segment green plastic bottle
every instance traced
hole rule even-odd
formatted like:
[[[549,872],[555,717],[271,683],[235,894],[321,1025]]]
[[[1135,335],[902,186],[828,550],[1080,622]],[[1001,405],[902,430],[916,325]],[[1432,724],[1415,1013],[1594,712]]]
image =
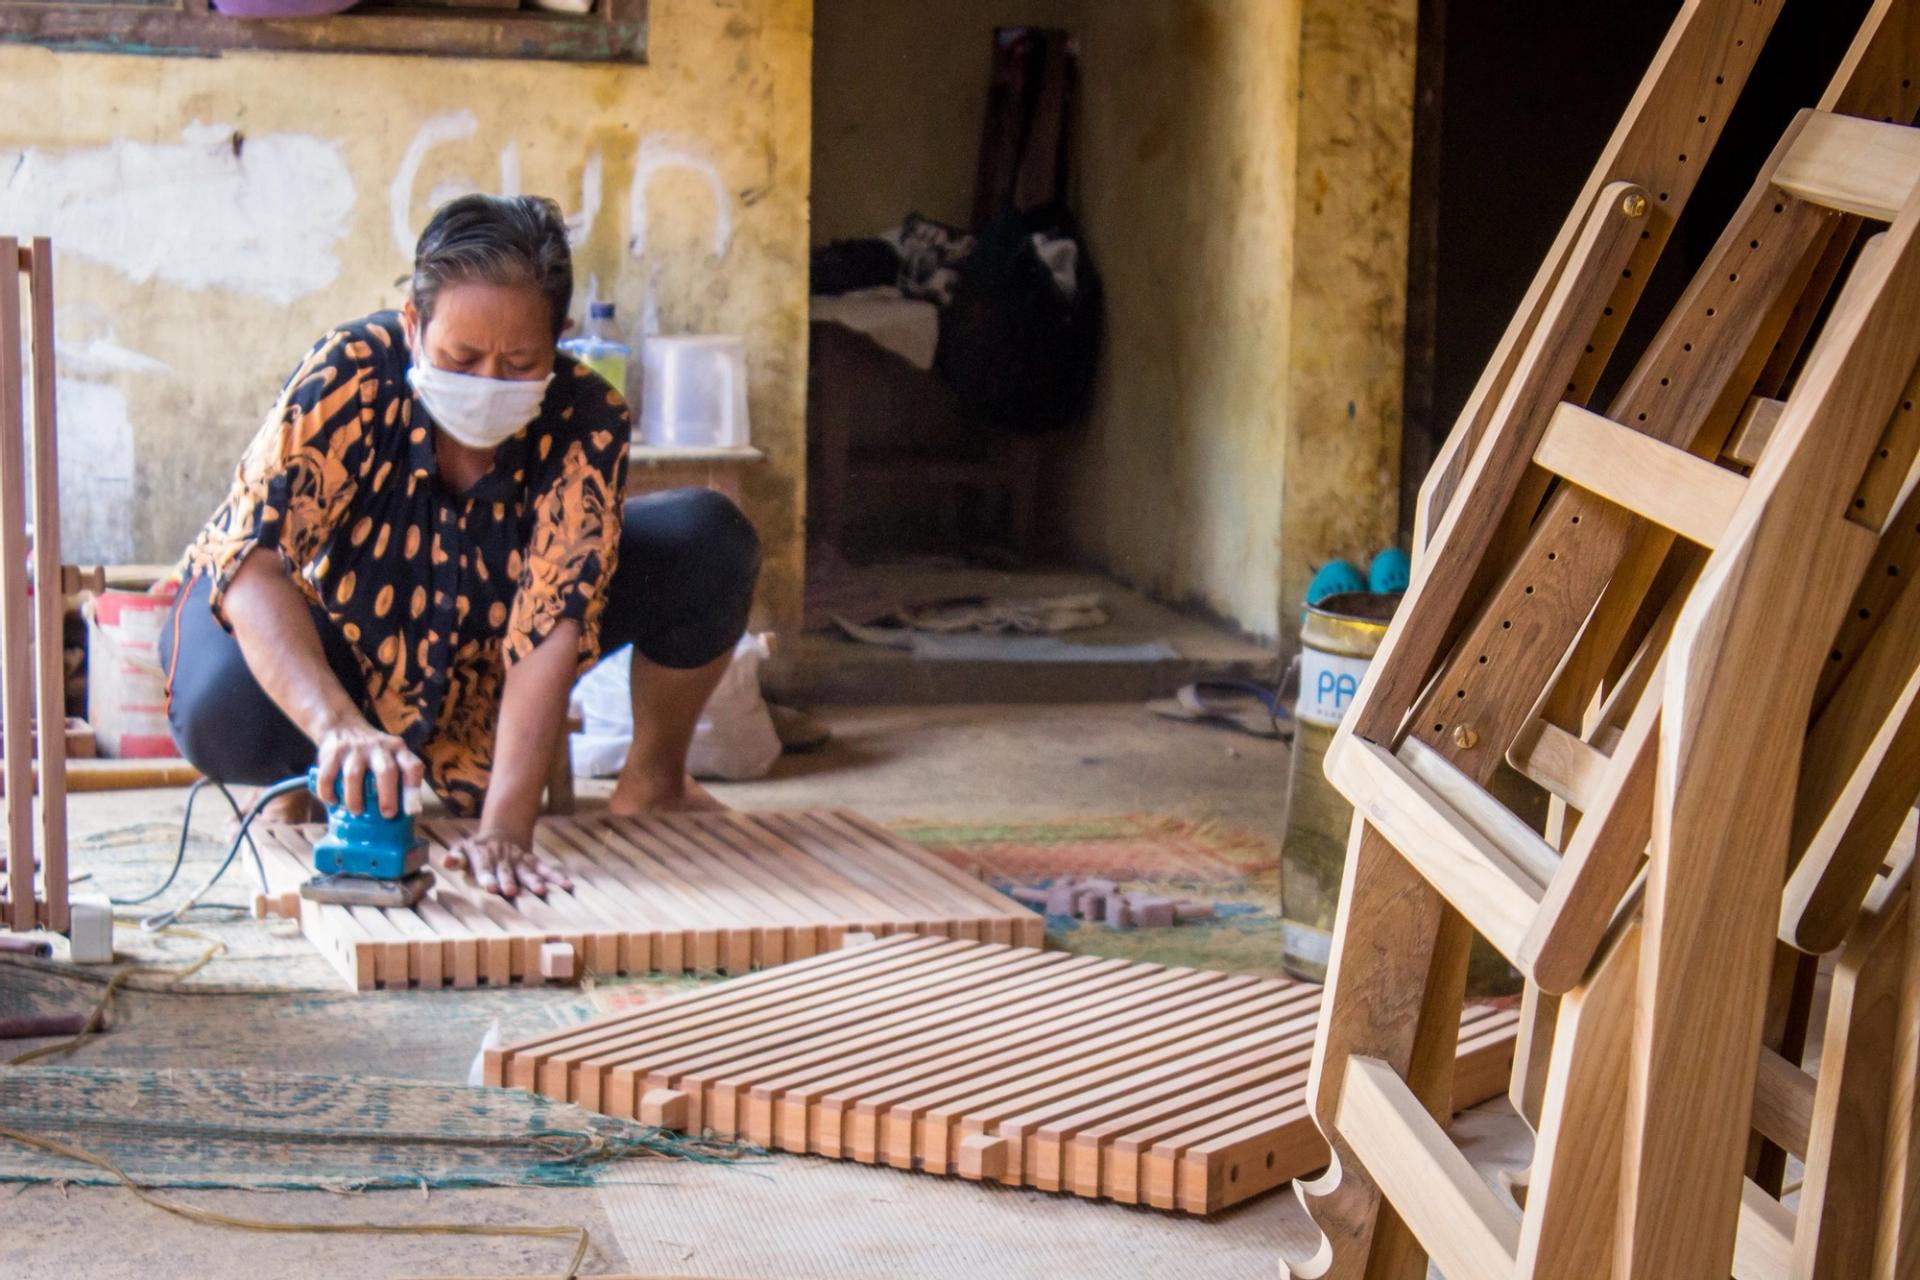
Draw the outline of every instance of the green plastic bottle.
[[[559,344],[560,348],[597,373],[625,398],[628,394],[628,376],[632,355],[631,348],[622,340],[615,319],[614,303],[595,302],[590,305],[588,323],[584,332]]]

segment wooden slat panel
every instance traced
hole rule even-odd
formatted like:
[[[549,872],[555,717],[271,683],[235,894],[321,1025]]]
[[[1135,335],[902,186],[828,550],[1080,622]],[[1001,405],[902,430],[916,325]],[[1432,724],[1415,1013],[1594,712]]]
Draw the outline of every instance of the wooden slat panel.
[[[810,957],[837,946],[848,931],[927,934],[1038,946],[1045,932],[1043,919],[977,880],[858,817],[840,811],[752,814],[723,811],[643,819],[551,818],[538,825],[536,842],[574,877],[574,891],[506,899],[479,891],[461,876],[440,872],[430,896],[408,911],[301,905],[302,928],[359,988],[493,984],[539,980],[538,951],[545,942],[567,942],[590,969],[608,974],[718,970],[733,973]],[[258,838],[277,852],[276,894],[292,893],[311,864],[310,838],[319,828],[268,828]],[[434,821],[420,824],[420,833],[437,855],[471,829],[471,823]]]
[[[1306,984],[956,940],[900,935],[742,978],[494,1051],[486,1060],[487,1082],[525,1087],[615,1115],[671,1116],[681,1126],[797,1151],[1205,1214],[1240,1202],[1326,1161],[1326,1148],[1306,1108],[1306,1076],[1319,1005],[1319,989]],[[1510,1009],[1472,1008],[1461,1021],[1462,1108],[1499,1093],[1510,1065],[1516,1016]]]

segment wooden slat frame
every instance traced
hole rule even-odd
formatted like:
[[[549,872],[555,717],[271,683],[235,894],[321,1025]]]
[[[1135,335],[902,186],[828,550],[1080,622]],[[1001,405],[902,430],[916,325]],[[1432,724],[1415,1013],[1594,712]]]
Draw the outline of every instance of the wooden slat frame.
[[[1432,504],[1414,591],[1449,533],[1471,523],[1483,531],[1457,544],[1445,580],[1458,597],[1428,603],[1423,632],[1397,671],[1377,657],[1367,680],[1381,702],[1371,708],[1366,686],[1344,732],[1391,748],[1403,734],[1423,740],[1479,782],[1491,776],[1486,753],[1503,757],[1539,709],[1531,691],[1567,677],[1555,669],[1603,591],[1615,597],[1603,631],[1567,689],[1594,692],[1637,625],[1642,600],[1661,569],[1670,541],[1647,538],[1623,585],[1615,571],[1636,533],[1632,517],[1563,488],[1532,521],[1537,482],[1522,476],[1508,484],[1456,480],[1483,457],[1500,420],[1493,416],[1468,464],[1454,463],[1438,484],[1473,491],[1474,501]],[[1798,345],[1836,260],[1832,251],[1845,222],[1763,184],[1754,190],[1609,415],[1709,458],[1719,452],[1755,386]],[[1338,1134],[1335,1116],[1346,1056],[1386,1059],[1429,1111],[1444,1093],[1449,1002],[1463,980],[1467,931],[1429,885],[1362,821],[1357,821],[1340,917],[1367,922],[1364,948],[1336,943],[1326,1040],[1316,1064],[1315,1099],[1323,1127]],[[1348,1168],[1342,1166],[1300,1192],[1327,1235],[1317,1255],[1292,1270],[1300,1276],[1411,1277],[1425,1265],[1420,1251],[1362,1171]],[[1915,104],[1909,69],[1920,32],[1909,5],[1883,0],[1870,14],[1822,106],[1911,116]],[[1497,358],[1488,376],[1496,386],[1540,372],[1534,361]],[[1729,305],[1727,287],[1743,285],[1771,301],[1764,307]],[[1463,603],[1491,587],[1478,621],[1460,630]],[[1514,325],[1539,337],[1538,305],[1529,305]],[[1410,597],[1396,632],[1422,620]],[[1615,852],[1637,860],[1641,845],[1628,840]],[[1579,526],[1579,552],[1569,555],[1571,526]],[[1774,165],[1792,148],[1791,134],[1775,152]],[[1465,419],[1456,436],[1483,429]],[[1637,1265],[1658,1268],[1650,1253]],[[1493,565],[1510,566],[1503,582]]]
[[[837,948],[848,932],[931,934],[1037,948],[1044,939],[1044,919],[974,878],[853,813],[827,810],[755,814],[726,811],[634,818],[546,818],[536,828],[536,842],[574,879],[574,891],[502,899],[442,871],[432,893],[413,909],[395,910],[314,903],[298,897],[298,886],[311,875],[314,827],[271,827],[259,834],[271,890],[256,902],[257,911],[295,915],[307,935],[354,989],[495,985],[540,981],[541,947],[557,942],[572,947],[578,967],[604,974],[716,971],[733,974],[805,959]],[[472,824],[446,820],[423,822],[419,829],[438,859]]]
[[[69,921],[66,816],[65,698],[63,622],[66,575],[60,562],[55,407],[52,250],[45,237],[23,244],[13,238],[0,238],[0,561],[0,734],[4,735],[5,834],[8,863],[0,905],[0,925],[17,932],[42,928],[64,933]],[[37,837],[34,809],[36,785],[40,796]],[[35,725],[56,727],[36,733]]]
[[[612,1114],[743,1139],[774,1148],[1196,1214],[1210,1214],[1270,1189],[1328,1157],[1305,1105],[1305,1078],[1318,1015],[1319,989],[1307,984],[941,938],[894,935],[491,1051],[484,1061],[488,1084],[526,1088]],[[1500,1092],[1508,1068],[1516,1015],[1510,1009],[1469,1009],[1459,1038],[1461,1108]]]

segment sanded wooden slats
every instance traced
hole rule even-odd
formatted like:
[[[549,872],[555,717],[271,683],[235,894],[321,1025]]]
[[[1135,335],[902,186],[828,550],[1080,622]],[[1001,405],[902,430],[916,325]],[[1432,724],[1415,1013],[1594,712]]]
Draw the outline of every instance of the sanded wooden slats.
[[[645,818],[549,818],[538,824],[535,843],[573,878],[574,889],[507,899],[481,892],[460,875],[440,872],[428,897],[405,911],[313,903],[297,897],[300,884],[312,875],[311,843],[320,827],[274,827],[258,833],[270,886],[255,902],[261,912],[296,916],[307,936],[355,989],[492,985],[540,981],[543,946],[570,945],[580,968],[604,974],[714,970],[737,973],[816,957],[839,948],[848,931],[924,934],[1037,948],[1044,935],[1044,920],[990,887],[853,814],[835,811],[753,814],[720,811]],[[436,860],[472,827],[470,823],[442,819],[418,824]]]
[[[1305,1104],[1306,1077],[1319,1010],[1319,988],[1289,981],[1010,947],[993,942],[897,934],[487,1052],[487,1083],[523,1088],[615,1115],[743,1139],[769,1147],[1207,1215],[1326,1162],[1328,1153]],[[1511,1009],[1473,1007],[1462,1018],[1459,1108],[1498,1094],[1508,1076],[1517,1014]],[[860,827],[856,820],[823,818],[788,828]]]

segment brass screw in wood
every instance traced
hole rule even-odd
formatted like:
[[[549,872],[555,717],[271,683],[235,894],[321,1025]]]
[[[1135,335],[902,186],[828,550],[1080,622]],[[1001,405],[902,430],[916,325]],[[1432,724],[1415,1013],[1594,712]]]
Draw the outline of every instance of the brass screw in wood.
[[[1454,728],[1452,736],[1454,744],[1461,749],[1471,749],[1477,746],[1479,739],[1478,732],[1470,725],[1459,725]]]
[[[1623,214],[1631,218],[1639,218],[1645,215],[1648,209],[1648,201],[1644,193],[1632,192],[1623,197],[1620,207]]]

